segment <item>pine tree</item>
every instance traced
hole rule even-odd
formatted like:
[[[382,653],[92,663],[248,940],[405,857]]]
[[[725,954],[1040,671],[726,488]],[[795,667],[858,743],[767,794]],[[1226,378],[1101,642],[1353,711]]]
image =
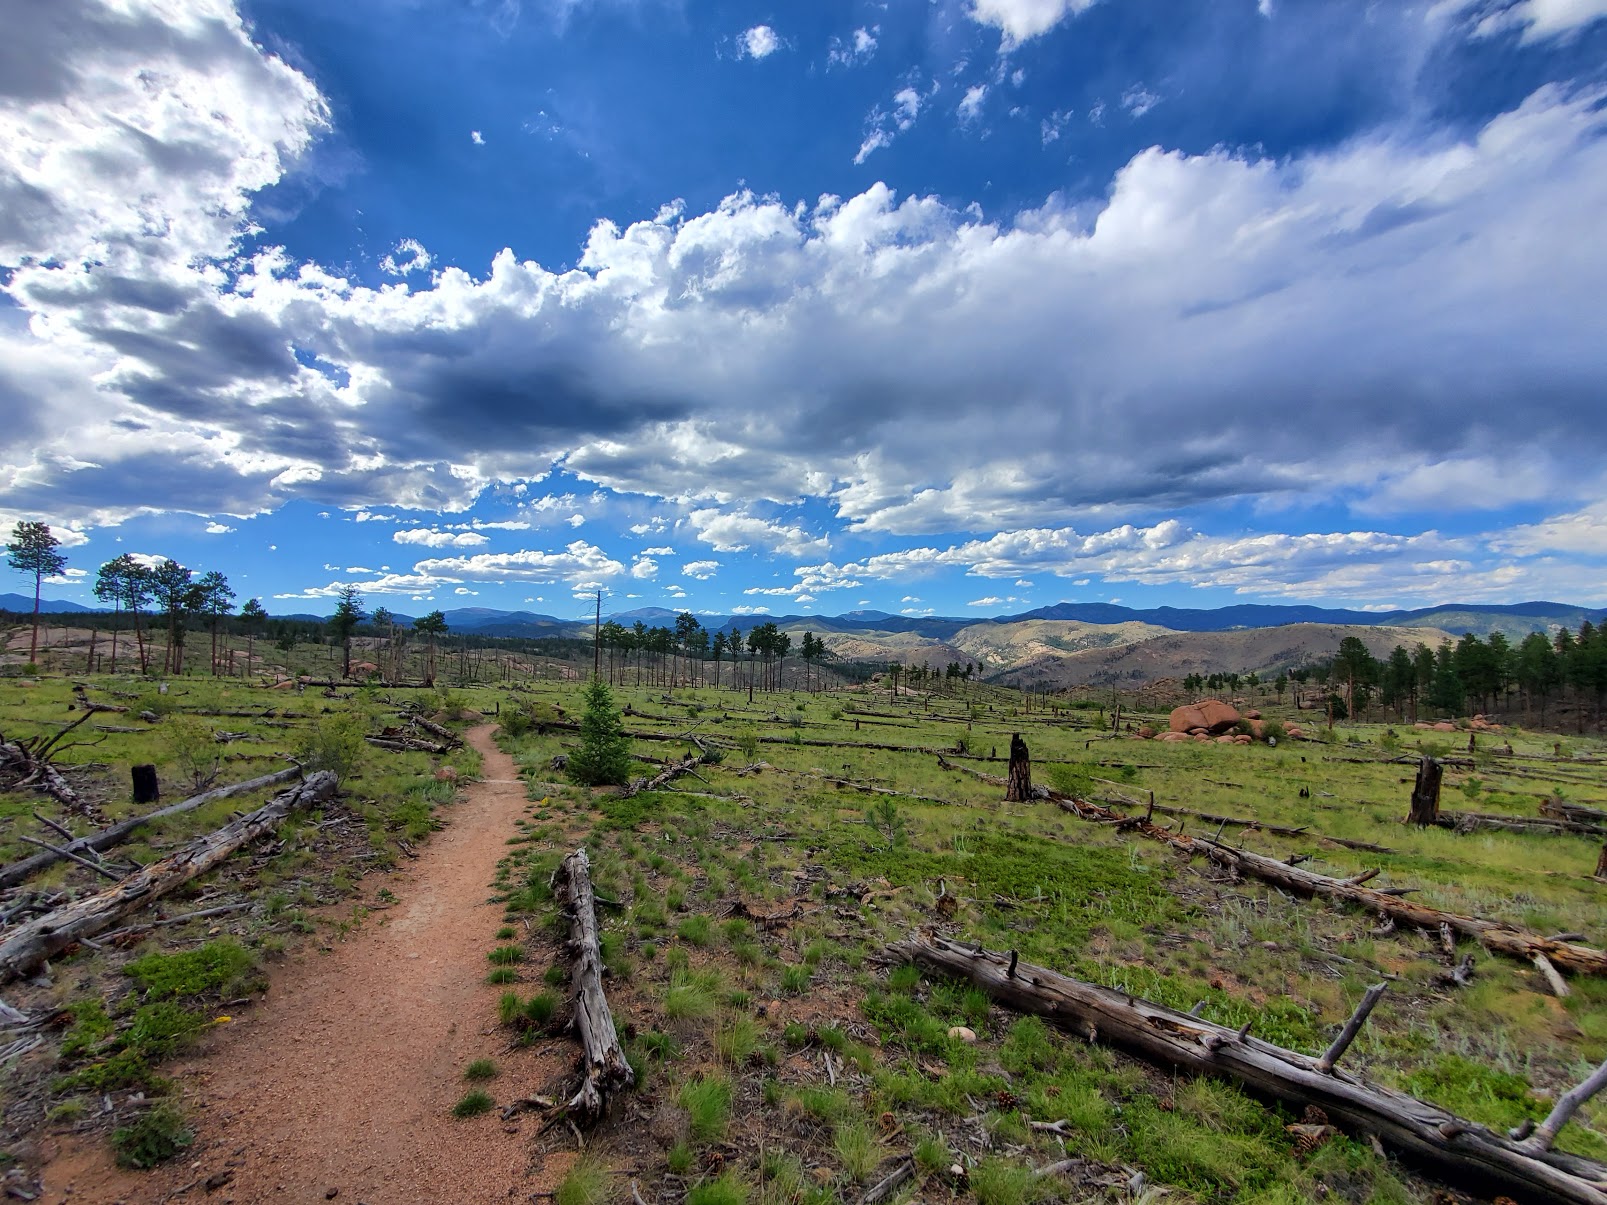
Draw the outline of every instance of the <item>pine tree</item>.
[[[569,756],[568,771],[576,781],[586,786],[623,785],[628,779],[631,763],[628,740],[623,733],[621,717],[609,688],[600,677],[594,676],[583,691],[584,709],[580,721],[580,746]]]
[[[19,521],[14,527],[11,541],[6,546],[8,564],[17,571],[34,576],[34,601],[29,663],[37,661],[37,651],[41,584],[43,579],[60,574],[66,565],[66,556],[57,551],[61,543],[53,535],[49,526],[41,522]]]

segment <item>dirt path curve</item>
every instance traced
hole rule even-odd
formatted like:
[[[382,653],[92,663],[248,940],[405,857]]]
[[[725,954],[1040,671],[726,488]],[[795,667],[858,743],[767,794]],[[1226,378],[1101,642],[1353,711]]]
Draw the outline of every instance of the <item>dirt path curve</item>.
[[[513,760],[494,746],[488,724],[466,734],[484,759],[484,781],[467,786],[464,800],[443,812],[448,825],[425,846],[418,861],[384,882],[401,902],[369,917],[357,932],[325,953],[313,945],[273,972],[265,1001],[214,1034],[197,1053],[175,1068],[198,1126],[197,1142],[185,1156],[152,1173],[127,1173],[113,1166],[103,1142],[66,1148],[46,1169],[45,1202],[156,1202],[191,1184],[175,1201],[300,1203],[330,1199],[379,1205],[432,1201],[491,1202],[549,1187],[529,1171],[534,1121],[503,1124],[494,1113],[467,1120],[452,1119],[449,1109],[464,1093],[463,1069],[474,1057],[494,1057],[503,1073],[488,1088],[500,1102],[551,1077],[563,1062],[561,1050],[504,1052],[506,1041],[494,1028],[499,988],[484,983],[500,910],[487,902],[490,881],[527,802]],[[231,1182],[209,1193],[200,1181],[227,1170]]]

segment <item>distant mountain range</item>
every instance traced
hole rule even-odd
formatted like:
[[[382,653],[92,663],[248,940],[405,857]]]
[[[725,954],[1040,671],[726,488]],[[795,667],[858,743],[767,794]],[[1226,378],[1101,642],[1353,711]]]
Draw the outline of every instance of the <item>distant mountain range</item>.
[[[904,634],[942,642],[969,628],[1046,620],[1102,625],[1138,623],[1179,632],[1220,632],[1308,624],[1431,629],[1459,635],[1469,632],[1484,636],[1499,630],[1511,638],[1563,626],[1576,629],[1585,619],[1598,624],[1607,618],[1607,610],[1538,601],[1513,604],[1448,604],[1412,610],[1371,611],[1301,605],[1244,604],[1211,609],[1161,607],[1140,609],[1105,603],[1061,602],[1021,613],[995,617],[909,617],[876,610],[856,610],[833,616],[811,614],[718,616],[700,615],[699,620],[709,631],[747,630],[757,623],[774,622],[784,630],[812,630],[819,634],[875,633]],[[471,607],[444,612],[450,631],[498,637],[587,636],[592,621],[568,619],[529,611]],[[663,607],[646,607],[604,616],[631,627],[637,620],[650,627],[672,625],[678,612]],[[26,614],[33,610],[32,596],[5,592],[0,595],[0,610]],[[43,613],[83,613],[96,610],[74,602],[42,599]],[[319,615],[298,614],[284,617],[318,622]],[[397,623],[410,624],[414,616],[396,614]]]

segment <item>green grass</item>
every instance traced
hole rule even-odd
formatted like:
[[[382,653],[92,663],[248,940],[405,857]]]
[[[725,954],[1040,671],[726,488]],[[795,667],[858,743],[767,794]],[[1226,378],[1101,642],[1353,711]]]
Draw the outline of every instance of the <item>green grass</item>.
[[[139,985],[148,999],[193,998],[208,994],[239,991],[244,984],[255,983],[256,957],[233,939],[221,939],[208,942],[197,949],[171,954],[154,952],[126,964],[123,971]]]
[[[706,1143],[717,1141],[723,1137],[729,1121],[733,1096],[731,1084],[725,1077],[716,1075],[699,1077],[684,1084],[678,1096],[678,1103],[687,1113],[688,1132],[693,1142]]]
[[[466,1093],[452,1108],[452,1114],[455,1118],[464,1119],[480,1115],[490,1111],[494,1106],[494,1099],[483,1090],[475,1089]]]
[[[114,1130],[111,1140],[116,1160],[120,1166],[138,1169],[149,1169],[172,1158],[192,1144],[194,1136],[187,1124],[182,1112],[175,1103],[163,1101],[152,1106],[131,1122]]]
[[[560,1182],[554,1193],[555,1205],[605,1205],[611,1198],[612,1178],[605,1168],[584,1159],[572,1166]]]
[[[494,1061],[488,1058],[480,1058],[472,1061],[465,1067],[464,1078],[471,1081],[486,1081],[494,1078],[499,1074],[498,1069]]]

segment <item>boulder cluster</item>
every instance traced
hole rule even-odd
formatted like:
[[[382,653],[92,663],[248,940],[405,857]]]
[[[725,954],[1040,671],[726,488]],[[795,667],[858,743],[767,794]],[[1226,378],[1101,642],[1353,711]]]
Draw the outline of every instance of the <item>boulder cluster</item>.
[[[1148,726],[1139,729],[1137,735],[1142,738],[1169,742],[1186,741],[1211,741],[1224,744],[1248,744],[1266,737],[1265,725],[1258,711],[1252,710],[1241,713],[1233,706],[1218,699],[1208,699],[1198,703],[1181,706],[1171,711],[1167,731],[1158,733]],[[1290,725],[1284,729],[1289,737],[1297,739],[1304,735],[1298,726]],[[1249,732],[1242,730],[1247,725]]]

